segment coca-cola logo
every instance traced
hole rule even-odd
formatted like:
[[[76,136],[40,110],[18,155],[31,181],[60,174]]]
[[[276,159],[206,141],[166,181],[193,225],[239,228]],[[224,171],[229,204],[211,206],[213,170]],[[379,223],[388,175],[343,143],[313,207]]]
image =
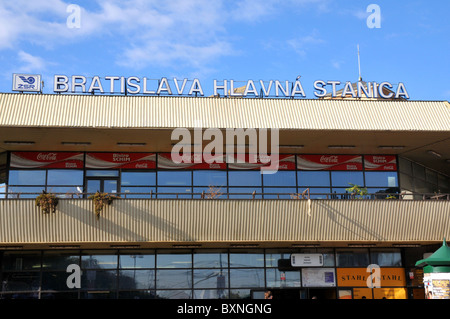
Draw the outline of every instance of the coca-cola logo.
[[[56,161],[57,159],[57,154],[55,153],[39,153],[37,156],[37,160],[42,161]]]
[[[382,156],[373,156],[373,163],[382,164],[387,162],[386,157]]]
[[[334,155],[330,156],[321,156],[320,161],[322,163],[338,163],[338,156]]]

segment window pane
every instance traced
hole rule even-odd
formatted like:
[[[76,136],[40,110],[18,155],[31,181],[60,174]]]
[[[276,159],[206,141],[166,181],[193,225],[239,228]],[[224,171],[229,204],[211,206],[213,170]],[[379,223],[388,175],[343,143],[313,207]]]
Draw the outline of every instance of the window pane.
[[[264,275],[264,269],[258,268],[260,269],[254,268],[256,269],[230,269],[230,288],[257,287],[264,287],[265,280]]]
[[[349,250],[337,250],[337,267],[367,267],[369,264],[369,255],[367,249],[351,249]]]
[[[2,291],[38,291],[40,286],[40,272],[17,272],[19,273],[11,272],[5,272],[2,276]]]
[[[330,184],[330,176],[328,171],[299,171],[298,174],[298,185],[301,186],[329,186]]]
[[[3,256],[3,261],[2,259],[3,266],[3,270],[39,270],[41,266],[41,256],[40,252],[5,252]]]
[[[155,270],[121,270],[119,273],[119,289],[151,289],[155,288]]]
[[[111,290],[116,289],[117,285],[117,270],[107,270],[109,271],[101,270],[84,270],[81,279],[81,288],[89,290],[107,290],[107,291]]]
[[[198,269],[194,271],[194,288],[214,288],[223,289],[228,287],[228,275],[227,271],[222,271],[219,269]]]
[[[363,177],[363,172],[357,172],[337,171],[333,171],[335,172],[331,172],[331,174],[332,186],[337,187],[341,186],[342,187],[351,187],[350,183],[351,184],[355,184],[361,186],[365,185],[364,184]]]
[[[261,173],[258,169],[254,171],[229,171],[229,185],[232,186],[261,186]]]
[[[392,250],[372,249],[370,252],[371,258],[371,262],[372,264],[376,264],[383,267],[384,266],[391,266],[398,267],[402,266],[401,253],[399,249]]]
[[[11,170],[9,174],[9,184],[12,185],[45,185],[46,171],[44,170]]]
[[[47,185],[83,185],[83,171],[81,170],[48,170]]]
[[[60,251],[56,252],[49,251],[45,251],[43,257],[42,267],[49,270],[63,270],[65,271],[70,264],[74,264],[79,265],[80,261],[80,257],[77,253],[68,251],[69,252],[64,252]]]
[[[201,198],[202,194],[204,195],[204,198],[219,198],[221,199],[226,198],[227,194],[227,187],[195,187],[193,190],[194,196],[192,197],[197,198]]]
[[[121,189],[121,193],[124,193],[125,198],[150,198],[150,194],[151,192],[154,199],[156,195],[156,187],[126,187],[122,186]]]
[[[223,252],[224,253],[218,252],[209,252],[211,253],[204,252],[200,252],[198,253],[194,253],[193,257],[194,263],[194,268],[220,268],[227,267],[228,265],[228,257],[227,253]]]
[[[291,198],[291,195],[295,195],[297,193],[296,188],[270,188],[264,187],[264,198],[267,199],[275,199],[279,198],[282,199],[287,199]]]
[[[209,170],[203,170],[201,171],[194,171],[193,174],[193,185],[196,186],[218,186],[218,187],[227,185],[227,172],[225,171]]]
[[[365,178],[366,186],[369,187],[397,187],[398,185],[397,173],[395,172],[366,172],[365,174]]]
[[[272,174],[263,174],[263,185],[266,186],[296,186],[296,175],[295,171],[277,171],[276,173]]]
[[[300,275],[300,271],[287,271],[281,272],[277,269],[273,268],[274,269],[268,269],[266,270],[267,282],[267,287],[301,287]],[[283,280],[281,279],[282,275],[283,274],[285,279]]]
[[[82,268],[91,268],[98,269],[103,268],[101,269],[116,268],[117,266],[117,255],[111,254],[103,254],[93,253],[92,255],[88,254],[89,255],[82,255],[81,259],[82,261]]]
[[[192,257],[191,253],[182,253],[174,251],[171,253],[169,252],[165,253],[161,253],[157,255],[157,267],[160,268],[188,268],[192,266]]]
[[[121,185],[124,186],[137,186],[156,185],[156,173],[154,172],[122,172],[121,177]]]
[[[232,199],[249,199],[253,198],[253,192],[255,192],[255,198],[260,199],[262,198],[262,189],[257,187],[248,188],[242,187],[240,188],[229,188],[229,198]],[[238,195],[241,194],[243,195]]]
[[[80,197],[81,196],[82,190],[82,186],[64,187],[48,186],[47,188],[47,192],[52,193],[58,194],[58,197],[67,197],[69,198],[73,196],[74,198],[78,193]]]
[[[158,198],[191,198],[192,196],[192,191],[190,187],[158,187],[157,191],[158,195]]]
[[[38,187],[19,187],[12,186],[8,187],[8,196],[10,198],[17,198],[15,197],[22,198],[34,198],[41,194],[45,189],[45,187],[44,186]],[[9,194],[10,193],[16,193],[13,195]],[[19,193],[18,195],[16,194]]]
[[[117,170],[87,170],[86,172],[86,176],[101,177],[118,177],[119,175],[119,171]]]
[[[191,185],[191,172],[189,171],[159,171],[158,174],[158,185],[177,186],[187,185]]]
[[[139,252],[135,252],[137,253],[125,254],[121,254],[119,257],[119,267],[122,268],[154,268],[155,266],[155,255],[153,254],[147,254]]]
[[[262,252],[254,251],[245,251],[241,252],[234,252],[230,253],[230,267],[264,267],[264,255]]]
[[[165,269],[163,270],[157,270],[156,277],[156,289],[177,289],[182,288],[180,289],[192,288],[192,269]]]

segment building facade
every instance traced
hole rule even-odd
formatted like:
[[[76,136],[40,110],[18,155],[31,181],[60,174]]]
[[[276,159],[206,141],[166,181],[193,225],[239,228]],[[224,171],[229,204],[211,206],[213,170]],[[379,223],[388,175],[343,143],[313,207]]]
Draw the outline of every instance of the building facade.
[[[423,299],[424,293],[421,270],[414,267],[416,261],[433,252],[450,233],[450,104],[446,101],[424,101],[353,99],[317,99],[138,96],[2,93],[0,102],[0,298],[73,298],[258,299],[270,288],[276,298],[292,299],[318,297],[324,299],[368,298]],[[227,131],[239,129],[256,132],[256,141],[262,141],[264,129],[278,133],[277,172],[263,175],[260,167],[269,166],[260,156],[254,161],[250,137],[241,145],[231,143],[236,156],[243,155],[242,160],[231,160],[222,153],[212,162],[203,157],[186,163],[174,160],[171,154],[175,146],[189,145],[194,156],[209,146],[208,129],[218,129],[225,137]],[[54,212],[45,213],[36,204],[36,198],[45,191],[59,199]],[[92,195],[97,192],[111,194],[115,198],[96,215]],[[193,138],[182,143],[173,131],[185,128]],[[231,141],[223,139],[217,144],[226,147]],[[302,260],[299,266],[293,259]]]

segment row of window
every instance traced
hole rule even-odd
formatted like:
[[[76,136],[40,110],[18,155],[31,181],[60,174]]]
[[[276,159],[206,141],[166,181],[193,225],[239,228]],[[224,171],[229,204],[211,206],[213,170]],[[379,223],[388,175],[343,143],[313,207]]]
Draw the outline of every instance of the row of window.
[[[47,170],[9,170],[8,191],[12,193],[39,193],[44,190],[55,193],[77,193],[101,191],[116,193],[130,193],[130,197],[143,197],[135,194],[164,193],[176,193],[186,197],[210,191],[210,187],[215,187],[219,192],[224,193],[240,194],[245,193],[249,194],[253,192],[266,194],[266,198],[270,198],[270,194],[282,194],[287,195],[302,192],[309,187],[311,194],[327,194],[332,193],[341,194],[346,193],[346,188],[353,184],[368,188],[369,194],[380,193],[397,193],[398,185],[397,172],[330,171],[279,171],[273,174],[263,174],[258,170],[229,171],[225,170],[148,171],[92,170],[73,170],[49,169]],[[167,195],[163,197],[171,197]]]
[[[278,268],[280,260],[289,260],[291,251],[275,250],[196,250],[192,251],[166,250],[106,251],[51,251],[19,252],[7,251],[0,255],[1,264],[0,279],[2,286],[0,290],[0,298],[36,297],[39,291],[41,298],[94,298],[96,293],[101,293],[103,298],[122,296],[123,297],[156,298],[203,298],[207,299],[248,297],[251,290],[281,287],[336,287],[336,267],[366,267],[370,264],[376,263],[385,267],[400,267],[403,266],[400,249],[331,249],[303,250],[302,253],[322,253],[324,263],[323,267],[309,268],[302,268],[287,270]],[[82,272],[80,288],[75,294],[68,286],[67,280],[71,273],[66,271],[68,266],[74,264],[79,265]]]

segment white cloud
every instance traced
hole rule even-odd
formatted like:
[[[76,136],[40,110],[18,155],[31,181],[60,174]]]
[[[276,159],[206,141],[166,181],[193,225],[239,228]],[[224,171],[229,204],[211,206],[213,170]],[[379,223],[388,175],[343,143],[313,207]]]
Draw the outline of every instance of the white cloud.
[[[305,36],[292,39],[288,40],[287,43],[297,54],[301,56],[305,56],[306,54],[307,49],[308,49],[312,46],[324,43],[326,42],[320,37],[318,32],[317,30],[313,30],[311,34]]]
[[[35,56],[32,55],[23,51],[19,51],[18,53],[18,57],[21,63],[21,64],[18,71],[21,72],[28,73],[45,70],[44,69],[46,68],[46,63],[42,58]]]

